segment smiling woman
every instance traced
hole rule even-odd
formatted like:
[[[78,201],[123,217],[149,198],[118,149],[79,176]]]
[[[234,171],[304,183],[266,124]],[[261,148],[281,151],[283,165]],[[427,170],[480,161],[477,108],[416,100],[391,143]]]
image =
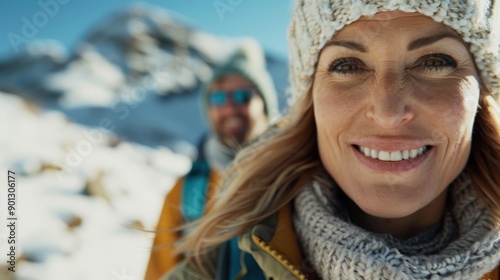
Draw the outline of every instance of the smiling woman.
[[[470,153],[473,123],[479,98],[479,79],[472,58],[462,40],[448,27],[418,13],[395,12],[382,12],[370,18],[363,18],[343,28],[323,50],[319,58],[312,91],[319,149],[321,160],[328,172],[352,201],[351,218],[353,222],[373,231],[388,233],[404,238],[410,237],[439,222],[443,213],[447,195],[444,191],[448,186],[463,170]],[[399,218],[397,223],[391,223],[391,229],[379,228],[377,222],[366,221],[364,213],[381,218]],[[372,30],[382,20],[385,29],[370,33],[361,38],[357,35],[359,30]]]
[[[202,219],[180,247],[192,258],[166,278],[224,279],[216,268],[224,265],[218,252],[222,243],[237,235],[241,250],[255,259],[267,278],[370,279],[499,279],[500,239],[500,116],[496,101],[500,93],[500,29],[500,5],[485,1],[433,1],[418,3],[414,1],[346,1],[297,0],[289,30],[291,78],[295,102],[284,126],[270,130],[266,136],[240,153],[225,182],[225,189],[211,213]]]

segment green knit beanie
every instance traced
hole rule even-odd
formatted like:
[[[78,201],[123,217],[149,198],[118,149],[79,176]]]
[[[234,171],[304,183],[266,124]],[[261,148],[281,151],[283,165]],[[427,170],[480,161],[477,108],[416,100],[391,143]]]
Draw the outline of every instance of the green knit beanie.
[[[207,114],[208,110],[208,94],[212,83],[226,75],[233,74],[237,74],[249,80],[255,87],[263,99],[265,104],[265,110],[269,120],[271,120],[278,115],[278,106],[277,95],[273,81],[266,69],[265,61],[265,57],[258,43],[252,39],[245,39],[240,46],[226,62],[214,71],[212,76],[204,85],[201,92],[202,106]]]

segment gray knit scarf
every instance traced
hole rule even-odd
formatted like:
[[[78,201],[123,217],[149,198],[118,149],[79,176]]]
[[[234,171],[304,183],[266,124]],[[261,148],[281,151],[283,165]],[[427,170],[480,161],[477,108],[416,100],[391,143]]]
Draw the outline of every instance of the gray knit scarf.
[[[453,182],[449,193],[452,205],[445,215],[441,224],[428,232],[413,238],[402,240],[386,235],[374,234],[349,223],[342,203],[335,192],[338,187],[326,187],[317,182],[312,183],[304,188],[294,201],[295,208],[294,223],[302,248],[315,271],[323,279],[466,279],[470,280],[478,279],[495,268],[500,262],[500,229],[495,228],[492,217],[478,200],[471,184],[469,176],[465,172]]]
[[[219,170],[217,171],[222,171],[226,169],[234,159],[237,152],[223,145],[219,139],[212,135],[205,141],[204,146],[204,155],[212,169]]]

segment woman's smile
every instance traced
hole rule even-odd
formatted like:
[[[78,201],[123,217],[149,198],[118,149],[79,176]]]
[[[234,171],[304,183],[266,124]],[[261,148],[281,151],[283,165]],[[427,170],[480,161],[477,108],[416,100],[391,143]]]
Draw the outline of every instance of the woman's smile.
[[[409,148],[385,150],[366,147],[367,146],[351,145],[351,149],[354,154],[361,164],[370,169],[376,173],[385,173],[383,174],[392,173],[397,174],[409,171],[415,169],[426,162],[426,160],[430,157],[433,146],[427,145],[420,146],[413,148]]]

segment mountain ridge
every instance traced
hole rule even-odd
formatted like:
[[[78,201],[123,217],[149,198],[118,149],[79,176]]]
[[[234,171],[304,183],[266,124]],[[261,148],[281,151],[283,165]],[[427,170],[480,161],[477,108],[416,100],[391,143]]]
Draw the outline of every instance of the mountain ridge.
[[[226,59],[246,38],[230,38],[212,35],[198,28],[187,20],[178,19],[162,8],[143,4],[131,6],[115,13],[95,24],[71,52],[56,42],[42,43],[32,43],[25,52],[0,62],[0,90],[12,92],[34,100],[46,108],[60,110],[72,120],[85,125],[98,126],[101,119],[114,116],[128,108],[127,118],[116,118],[114,133],[122,138],[151,146],[164,145],[175,150],[179,143],[194,145],[207,129],[202,117],[197,96],[201,85],[211,74],[212,70]],[[286,107],[285,91],[288,86],[288,72],[287,61],[266,52],[266,63],[279,93],[279,103],[282,110]],[[178,110],[177,106],[184,106],[185,110]]]

